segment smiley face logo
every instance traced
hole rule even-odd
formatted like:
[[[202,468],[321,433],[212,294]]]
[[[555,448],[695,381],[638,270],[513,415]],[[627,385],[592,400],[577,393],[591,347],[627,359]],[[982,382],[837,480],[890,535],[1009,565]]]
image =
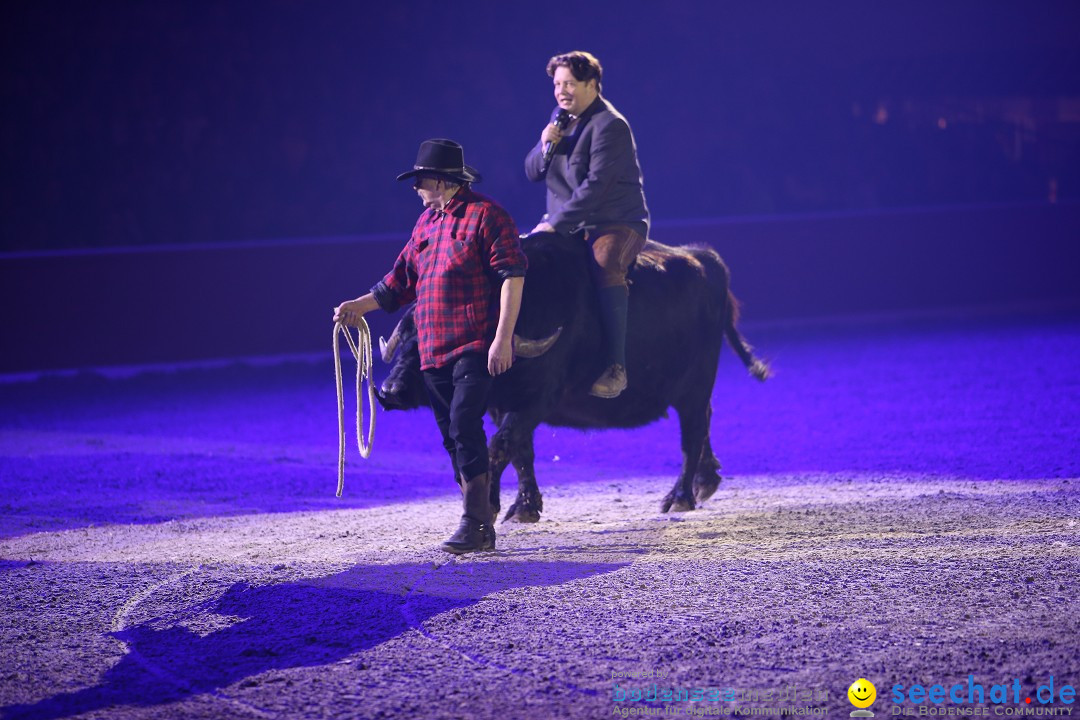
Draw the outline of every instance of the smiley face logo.
[[[851,685],[848,690],[848,697],[850,702],[857,708],[864,709],[870,706],[876,699],[876,689],[874,685],[864,678],[860,678]]]

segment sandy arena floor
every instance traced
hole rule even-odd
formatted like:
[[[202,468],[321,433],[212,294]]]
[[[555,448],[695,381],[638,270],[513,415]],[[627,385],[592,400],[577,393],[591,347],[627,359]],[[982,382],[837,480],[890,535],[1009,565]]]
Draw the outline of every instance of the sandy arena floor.
[[[537,435],[537,473],[545,499],[544,518],[536,525],[499,525],[498,551],[453,559],[436,548],[456,524],[459,497],[427,411],[379,414],[374,456],[365,462],[351,449],[344,497],[336,500],[336,421],[331,363],[327,360],[152,372],[122,378],[89,373],[0,384],[0,718],[118,718],[588,718],[648,712],[669,716],[777,711],[848,717],[847,686],[862,676],[877,686],[876,716],[894,715],[893,686],[966,684],[1009,685],[1009,702],[987,711],[1071,711],[1059,691],[1080,684],[1080,318],[1027,313],[745,328],[778,374],[763,386],[743,376],[731,354],[723,356],[714,399],[713,443],[726,475],[718,493],[694,513],[661,515],[656,511],[680,464],[675,418],[635,431],[582,432],[541,427]],[[714,688],[718,701],[634,702],[655,688]],[[1035,691],[1052,678],[1056,700],[1044,706]],[[946,700],[942,705],[902,703],[913,709],[969,709]],[[514,498],[513,472],[503,478],[503,507]]]

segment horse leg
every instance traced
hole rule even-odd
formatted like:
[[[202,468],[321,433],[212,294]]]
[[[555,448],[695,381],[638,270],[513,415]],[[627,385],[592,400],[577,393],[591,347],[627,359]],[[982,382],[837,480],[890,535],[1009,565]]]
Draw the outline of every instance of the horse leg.
[[[535,456],[533,442],[533,436],[537,423],[528,421],[519,413],[507,413],[493,439],[492,445],[497,448],[500,455],[506,457],[508,462],[514,466],[518,476],[518,492],[515,500],[506,513],[503,521],[533,523],[539,521],[543,505],[542,496],[538,488],[535,475]]]
[[[707,408],[704,443],[698,468],[693,481],[693,490],[696,503],[702,503],[714,494],[721,480],[720,474],[721,464],[711,448],[710,433],[712,409],[710,403]]]
[[[708,395],[706,397],[685,402],[676,407],[679,417],[683,458],[683,467],[679,477],[672,489],[664,498],[661,505],[661,512],[672,510],[678,512],[692,510],[696,507],[692,484],[698,469],[708,429]]]
[[[501,476],[510,462],[511,458],[507,444],[500,441],[498,432],[495,433],[489,442],[489,449],[490,502],[492,510],[492,517],[497,518],[501,508]],[[505,419],[505,414],[497,411],[491,411],[490,416],[499,428]]]

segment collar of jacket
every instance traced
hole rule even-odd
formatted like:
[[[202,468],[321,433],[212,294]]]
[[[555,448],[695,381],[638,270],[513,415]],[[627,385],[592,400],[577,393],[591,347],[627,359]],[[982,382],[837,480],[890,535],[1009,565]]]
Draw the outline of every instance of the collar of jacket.
[[[463,185],[459,189],[449,200],[442,210],[428,209],[434,214],[436,218],[440,218],[445,215],[449,215],[457,217],[463,217],[466,205],[471,202],[477,199],[476,194],[468,187]]]
[[[593,115],[608,109],[608,102],[599,94],[596,99],[586,108],[578,118],[579,122],[582,124]]]

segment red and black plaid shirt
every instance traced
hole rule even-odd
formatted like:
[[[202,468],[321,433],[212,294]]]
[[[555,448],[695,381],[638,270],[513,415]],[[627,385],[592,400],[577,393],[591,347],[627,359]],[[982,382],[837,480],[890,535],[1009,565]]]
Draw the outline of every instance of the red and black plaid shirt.
[[[527,263],[514,222],[508,213],[492,200],[462,186],[441,212],[428,208],[419,217],[409,241],[398,257],[392,271],[371,290],[380,307],[391,313],[408,302],[416,301],[415,320],[417,328],[422,369],[441,368],[467,351],[486,352],[495,335],[499,310],[499,289],[503,279],[525,275]]]

